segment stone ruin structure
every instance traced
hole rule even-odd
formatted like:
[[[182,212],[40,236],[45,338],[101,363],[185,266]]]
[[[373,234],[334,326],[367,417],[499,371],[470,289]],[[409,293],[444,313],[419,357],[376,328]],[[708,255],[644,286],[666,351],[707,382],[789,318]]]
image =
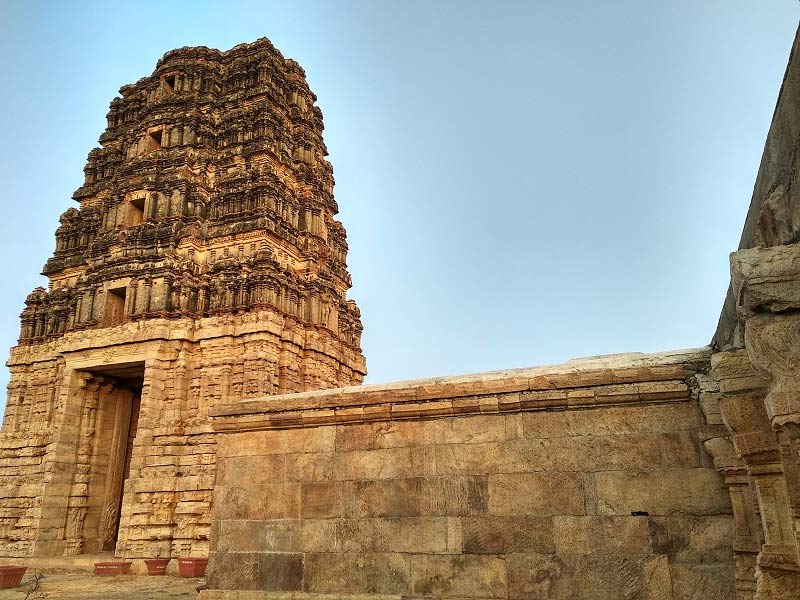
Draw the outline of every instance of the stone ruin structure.
[[[344,241],[330,194],[330,167],[322,160],[321,123],[297,65],[281,59],[266,41],[223,52],[188,48],[165,55],[153,77],[137,84],[138,116],[115,127],[116,110],[132,92],[112,104],[112,125],[102,141],[125,139],[106,184],[94,184],[96,156],[90,161],[88,186],[78,191],[84,217],[96,214],[96,233],[66,244],[71,214],[59,231],[59,250],[46,268],[53,284],[29,297],[20,345],[12,351],[9,403],[0,441],[1,554],[16,556],[88,552],[113,546],[104,501],[122,498],[115,555],[129,558],[209,552],[208,585],[201,600],[462,598],[508,600],[784,600],[800,598],[800,186],[800,29],[795,40],[738,251],[731,255],[731,284],[716,334],[708,347],[653,355],[629,354],[571,361],[563,365],[359,387],[363,370],[356,308],[345,301]],[[274,195],[264,208],[251,192],[264,183],[289,195],[306,215],[289,224]],[[266,148],[253,141],[259,117],[226,117],[254,107],[252,97],[286,120],[268,126]],[[239,242],[248,234],[265,240],[274,286],[260,296],[262,247]],[[182,144],[174,149],[172,125],[189,113]],[[185,94],[194,111],[168,112]],[[145,232],[163,230],[165,236],[146,246]],[[190,156],[207,157],[200,168],[179,162]]]
[[[352,283],[346,267],[347,244],[333,195],[333,176],[322,138],[322,115],[299,64],[285,58],[265,39],[224,52],[203,48],[184,48],[166,53],[151,76],[124,87],[110,105],[107,128],[87,159],[84,184],[72,196],[78,205],[61,215],[54,254],[43,267],[50,289],[36,288],[26,299],[18,345],[11,350],[7,408],[0,437],[0,554],[22,557],[88,553],[109,550],[132,557],[206,554],[208,545],[216,440],[207,412],[216,404],[241,398],[355,384],[362,381],[366,365],[360,350],[361,325],[358,307],[345,296]]]

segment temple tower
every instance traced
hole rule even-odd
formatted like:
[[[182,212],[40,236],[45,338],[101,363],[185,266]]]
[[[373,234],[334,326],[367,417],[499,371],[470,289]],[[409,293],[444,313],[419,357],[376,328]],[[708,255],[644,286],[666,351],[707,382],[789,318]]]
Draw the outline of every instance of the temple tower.
[[[61,215],[54,254],[43,269],[50,286],[30,293],[21,316],[20,344],[11,350],[7,409],[0,434],[0,556],[31,556],[90,553],[112,549],[125,558],[206,554],[215,467],[215,437],[207,413],[217,403],[264,395],[358,384],[365,374],[359,309],[345,296],[352,282],[347,271],[345,230],[335,217],[332,167],[326,160],[322,116],[300,66],[263,39],[222,52],[202,47],[177,49],[164,55],[152,75],[122,88],[110,106],[107,128],[87,159],[84,184],[73,195],[78,204]]]

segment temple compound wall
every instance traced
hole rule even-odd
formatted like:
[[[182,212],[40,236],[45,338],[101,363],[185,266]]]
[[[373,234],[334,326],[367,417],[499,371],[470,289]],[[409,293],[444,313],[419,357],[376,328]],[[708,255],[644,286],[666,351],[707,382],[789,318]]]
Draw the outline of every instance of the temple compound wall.
[[[202,599],[264,599],[294,591],[294,597],[396,597],[551,599],[681,598],[728,599],[734,594],[733,523],[730,497],[702,444],[707,431],[699,404],[700,382],[708,378],[709,349],[661,355],[625,355],[575,361],[560,366],[279,396],[218,406],[212,409],[215,429],[221,433],[213,507],[209,584],[214,591],[203,592]]]
[[[361,322],[357,305],[345,296],[352,282],[347,271],[345,229],[334,218],[333,178],[322,137],[322,116],[299,65],[284,58],[266,39],[225,51],[186,47],[165,54],[152,75],[121,89],[108,114],[108,127],[87,161],[85,184],[73,194],[78,206],[62,214],[54,254],[43,269],[50,286],[32,291],[21,316],[20,344],[11,350],[7,408],[0,436],[0,556],[43,556],[114,551],[124,557],[182,556],[207,554],[217,441],[207,413],[215,404],[244,398],[360,383],[366,370],[360,347]]]

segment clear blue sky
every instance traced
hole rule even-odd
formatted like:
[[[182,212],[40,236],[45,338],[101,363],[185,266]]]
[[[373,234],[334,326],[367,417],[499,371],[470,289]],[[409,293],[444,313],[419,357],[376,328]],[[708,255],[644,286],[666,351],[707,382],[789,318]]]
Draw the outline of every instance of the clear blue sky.
[[[800,10],[798,0],[580,0],[479,1],[131,2],[0,2],[0,131],[0,169],[3,215],[0,224],[4,276],[0,298],[0,349],[15,344],[24,297],[44,279],[37,274],[52,251],[59,214],[74,204],[70,195],[80,185],[85,158],[105,126],[108,104],[120,86],[151,73],[161,53],[184,44],[224,48],[264,36],[303,65],[326,118],[325,136],[337,182],[335,191],[351,246],[349,265],[365,328],[363,343],[372,382],[554,363],[580,356],[629,351],[654,351],[705,345],[712,336],[728,282],[727,254],[736,248]]]

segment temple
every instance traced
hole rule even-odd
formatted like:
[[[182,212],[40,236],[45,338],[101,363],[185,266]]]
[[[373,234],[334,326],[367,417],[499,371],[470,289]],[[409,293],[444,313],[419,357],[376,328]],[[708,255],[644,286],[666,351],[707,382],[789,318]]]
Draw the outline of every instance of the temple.
[[[264,39],[223,52],[200,47],[172,50],[159,61],[152,75],[122,88],[110,106],[107,128],[86,161],[85,182],[72,196],[78,204],[61,215],[54,253],[44,267],[49,289],[37,288],[27,297],[18,346],[11,351],[7,408],[0,437],[0,554],[22,556],[88,553],[113,549],[125,556],[200,554],[207,552],[216,440],[207,411],[217,403],[255,396],[361,383],[366,365],[359,348],[361,328],[358,306],[345,296],[352,282],[346,268],[347,244],[333,195],[333,176],[322,138],[322,115],[299,67]]]
[[[321,117],[299,67],[263,40],[224,52],[190,47],[165,54],[152,76],[128,87],[113,101],[101,148],[91,153],[77,208],[63,214],[55,255],[44,268],[51,287],[34,291],[26,302],[19,345],[12,350],[8,404],[0,440],[0,555],[25,558],[109,551],[128,559],[209,555],[206,600],[401,600],[409,598],[512,600],[784,600],[800,598],[800,34],[798,30],[773,119],[739,247],[730,257],[731,281],[716,333],[706,347],[653,354],[634,353],[573,360],[561,365],[364,386],[358,309],[347,297],[344,230],[334,218],[331,166],[324,160]]]

